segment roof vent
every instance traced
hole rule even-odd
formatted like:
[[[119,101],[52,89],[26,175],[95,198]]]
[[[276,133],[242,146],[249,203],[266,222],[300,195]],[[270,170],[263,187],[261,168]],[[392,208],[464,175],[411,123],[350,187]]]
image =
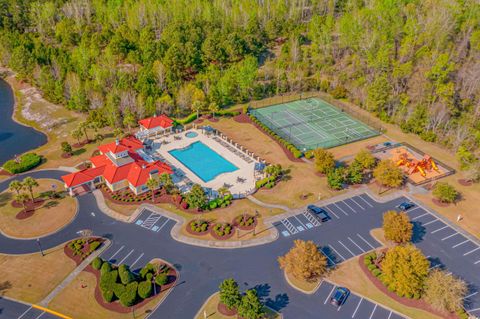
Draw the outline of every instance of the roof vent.
[[[120,144],[120,142],[118,138],[115,140],[115,144],[118,145]]]

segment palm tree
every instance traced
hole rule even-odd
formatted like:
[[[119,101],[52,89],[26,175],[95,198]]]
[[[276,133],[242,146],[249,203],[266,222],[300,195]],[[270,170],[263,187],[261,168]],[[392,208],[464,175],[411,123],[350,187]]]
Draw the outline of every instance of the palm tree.
[[[217,191],[220,197],[226,197],[224,196],[230,193],[230,192],[228,188],[224,186],[220,187]]]
[[[78,129],[74,129],[71,133],[71,136],[76,139],[77,139],[79,146],[80,144],[80,139],[82,135],[82,131],[81,130],[77,128]]]
[[[157,178],[154,178],[150,177],[147,181],[146,185],[152,193],[152,202],[154,202],[154,196],[155,190],[159,188],[160,182]]]
[[[219,111],[220,109],[217,103],[215,102],[211,102],[208,107],[209,111],[212,113],[212,117],[215,118],[215,113]]]
[[[87,128],[88,130],[91,126],[89,122],[85,121],[79,124],[79,128],[84,134],[86,138],[87,143],[89,142],[89,138],[87,134]]]
[[[20,191],[24,189],[24,185],[19,181],[17,180],[13,180],[15,181],[10,182],[9,187],[10,191],[15,191],[17,194],[18,196],[20,193]]]
[[[199,113],[200,111],[203,107],[203,103],[200,101],[195,101],[193,102],[191,107],[194,112],[196,112],[197,116],[196,115],[197,120],[199,117]]]
[[[38,182],[33,178],[31,177],[26,177],[22,182],[23,186],[28,189],[32,199],[32,203],[34,200],[33,188],[39,186]]]
[[[163,186],[168,194],[170,194],[171,189],[173,188],[174,184],[172,180],[171,175],[166,173],[164,173],[160,175],[160,181]]]
[[[21,193],[22,194],[17,194],[15,197],[15,201],[22,204],[23,207],[26,212],[26,202],[29,198],[27,194]]]

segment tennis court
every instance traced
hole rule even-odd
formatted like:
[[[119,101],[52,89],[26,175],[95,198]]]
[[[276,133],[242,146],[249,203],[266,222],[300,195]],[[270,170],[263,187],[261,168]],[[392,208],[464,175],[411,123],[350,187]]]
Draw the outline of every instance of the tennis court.
[[[343,111],[320,99],[314,98],[309,98],[252,110],[249,112],[265,125],[277,134],[297,147],[300,151],[310,150],[318,148],[329,148],[376,136],[380,133],[363,123],[351,117]]]

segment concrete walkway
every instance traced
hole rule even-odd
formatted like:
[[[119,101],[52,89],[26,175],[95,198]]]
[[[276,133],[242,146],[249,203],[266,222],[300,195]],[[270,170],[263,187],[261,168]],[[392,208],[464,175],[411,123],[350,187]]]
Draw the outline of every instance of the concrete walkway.
[[[43,300],[37,304],[46,308],[50,302],[67,286],[77,277],[79,273],[83,271],[95,258],[101,254],[110,246],[111,242],[107,239],[102,245],[102,246],[89,256],[69,274],[65,279],[46,296]]]
[[[282,205],[266,203],[259,200],[251,195],[247,196],[247,198],[252,202],[258,205],[266,208],[279,209],[286,211],[289,211],[290,209],[289,207]]]

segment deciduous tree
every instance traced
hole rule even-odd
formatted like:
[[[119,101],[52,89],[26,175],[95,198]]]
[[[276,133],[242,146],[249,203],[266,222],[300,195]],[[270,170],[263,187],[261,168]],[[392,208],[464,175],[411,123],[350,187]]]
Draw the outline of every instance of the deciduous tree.
[[[234,309],[238,307],[242,298],[237,282],[231,278],[223,281],[220,285],[219,289],[219,293],[220,301],[229,309]]]
[[[455,202],[459,195],[459,192],[451,185],[446,182],[439,182],[437,183],[436,183],[432,191],[433,196],[439,200],[440,201],[446,203],[451,203]]]
[[[329,171],[333,169],[335,166],[335,159],[332,153],[320,148],[319,148],[314,151],[315,165],[316,170],[320,173],[325,174]]]
[[[238,307],[238,313],[240,317],[248,319],[259,319],[263,317],[265,313],[264,311],[264,307],[259,298],[255,289],[251,289],[246,291],[245,295],[242,298],[240,303]]]
[[[395,165],[396,164],[392,161],[388,159],[386,160],[382,160],[377,166],[373,172],[375,178],[381,185],[393,188],[402,185],[403,181],[403,173],[401,169]]]
[[[451,274],[449,274],[444,271],[438,269],[434,269],[429,274],[425,282],[425,289],[423,297],[425,301],[432,305],[433,308],[443,312],[455,312],[463,307],[464,298],[468,290],[467,283]]]
[[[315,280],[321,276],[326,272],[327,262],[325,255],[321,253],[315,243],[312,241],[294,240],[294,247],[286,254],[278,258],[280,268],[285,270],[288,273],[299,279],[309,281]]]
[[[408,215],[404,212],[388,211],[383,214],[383,229],[386,239],[392,241],[396,243],[401,244],[407,243],[411,241],[413,233],[413,226],[409,219]]]

